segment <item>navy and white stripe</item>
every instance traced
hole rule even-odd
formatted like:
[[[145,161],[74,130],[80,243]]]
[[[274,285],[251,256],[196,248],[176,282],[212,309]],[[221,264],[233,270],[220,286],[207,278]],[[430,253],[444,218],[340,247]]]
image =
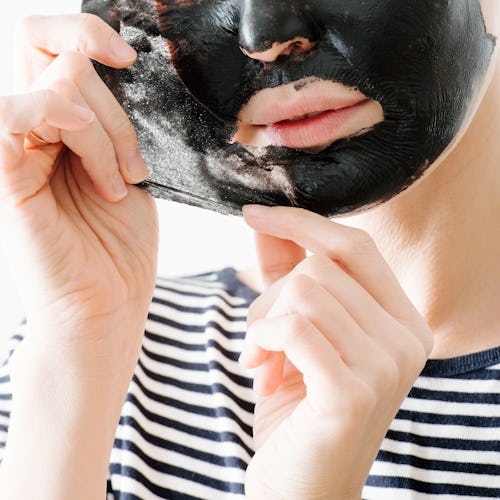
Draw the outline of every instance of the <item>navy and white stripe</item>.
[[[370,499],[438,498],[500,498],[500,348],[448,360],[430,360],[407,397],[387,434],[372,470],[365,489],[365,498]]]
[[[244,471],[252,455],[252,428],[254,401],[251,372],[243,370],[237,362],[244,338],[247,308],[257,295],[238,280],[233,269],[182,279],[158,279],[146,326],[143,347],[121,416],[111,457],[108,499],[244,499]],[[430,361],[402,406],[386,436],[363,493],[365,499],[439,498],[443,499],[500,498],[500,348],[485,352],[443,361]],[[11,398],[7,362],[0,369],[0,458],[7,431]],[[10,351],[22,340],[22,331],[11,340]]]

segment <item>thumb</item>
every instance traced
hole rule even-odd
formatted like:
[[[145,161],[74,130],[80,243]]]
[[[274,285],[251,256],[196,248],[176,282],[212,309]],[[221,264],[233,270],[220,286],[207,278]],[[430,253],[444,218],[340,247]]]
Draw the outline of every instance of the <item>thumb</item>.
[[[275,236],[271,234],[257,231],[255,226],[258,221],[258,206],[247,205],[243,207],[243,214],[245,222],[256,231],[255,236],[256,250],[262,282],[265,288],[269,287],[292,271],[298,264],[306,258],[306,250],[295,242]]]
[[[282,239],[263,233],[255,232],[255,241],[260,273],[263,284],[267,288],[289,273],[302,261],[306,258],[306,250],[292,241]]]

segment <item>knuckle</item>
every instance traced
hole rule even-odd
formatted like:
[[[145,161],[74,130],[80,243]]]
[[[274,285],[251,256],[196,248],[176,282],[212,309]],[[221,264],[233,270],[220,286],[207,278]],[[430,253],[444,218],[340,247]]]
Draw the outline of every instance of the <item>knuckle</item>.
[[[103,30],[103,26],[104,22],[97,15],[89,13],[83,13],[79,15],[79,29],[78,31],[80,40],[87,40],[92,38],[100,34]]]
[[[292,213],[295,220],[299,222],[304,220],[307,217],[308,213],[305,209],[301,208],[294,208],[296,209],[292,209]]]
[[[308,344],[308,341],[314,333],[314,330],[309,320],[303,316],[298,314],[294,314],[287,317],[288,329],[285,338],[285,344],[295,343],[304,344],[304,343]]]
[[[103,37],[106,31],[110,28],[103,20],[96,15],[88,13],[84,13],[79,16],[79,26],[76,44],[76,49],[81,52],[87,55],[92,55]]]
[[[295,228],[300,228],[304,226],[304,224],[308,222],[308,213],[305,209],[299,208],[294,208],[288,211],[289,220],[289,225],[287,226],[291,228],[292,236],[295,232]]]
[[[347,250],[349,254],[360,255],[364,255],[371,254],[376,251],[376,247],[375,243],[373,239],[366,231],[355,228],[353,228],[350,234],[350,237],[347,243]]]
[[[59,94],[67,97],[73,100],[77,97],[78,93],[76,87],[74,83],[71,79],[65,77],[61,77],[51,81],[50,88]]]
[[[58,95],[53,89],[45,88],[38,91],[38,99],[40,103],[40,107],[45,114],[51,108],[58,99]]]
[[[293,309],[294,303],[305,301],[316,286],[316,281],[311,277],[305,274],[298,274],[291,277],[283,288],[282,294],[287,304],[289,309]]]
[[[93,73],[94,69],[90,60],[84,55],[75,51],[64,51],[58,58],[67,71],[66,76],[75,81],[84,79]]]
[[[120,137],[120,142],[124,142],[127,146],[134,145],[137,141],[137,137],[135,132],[127,116],[119,106],[111,108],[108,115],[109,123],[111,123],[113,128],[113,135],[116,135]]]
[[[316,277],[320,277],[324,274],[326,269],[333,268],[334,264],[331,259],[324,255],[316,254],[311,256],[306,259],[299,265],[301,270],[307,274]]]

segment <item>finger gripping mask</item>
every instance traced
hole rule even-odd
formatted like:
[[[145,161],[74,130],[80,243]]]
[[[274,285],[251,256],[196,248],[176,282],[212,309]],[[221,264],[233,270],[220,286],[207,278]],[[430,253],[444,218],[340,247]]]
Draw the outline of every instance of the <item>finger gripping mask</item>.
[[[243,204],[254,203],[303,207],[329,217],[365,209],[390,199],[412,185],[452,142],[461,129],[486,74],[494,47],[494,40],[486,30],[479,0],[157,0],[83,0],[82,10],[102,17],[138,51],[137,63],[122,71],[95,64],[100,74],[128,114],[137,133],[142,153],[151,173],[141,187],[154,196],[226,213],[239,214]]]

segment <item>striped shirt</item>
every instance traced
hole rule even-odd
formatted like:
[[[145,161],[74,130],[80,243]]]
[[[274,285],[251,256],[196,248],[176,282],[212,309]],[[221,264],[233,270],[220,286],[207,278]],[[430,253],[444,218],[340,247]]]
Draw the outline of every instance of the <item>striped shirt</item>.
[[[252,424],[255,399],[252,389],[252,372],[242,368],[237,361],[244,340],[247,308],[258,294],[239,281],[235,270],[230,268],[212,273],[177,279],[158,279],[145,330],[143,346],[122,412],[111,456],[108,485],[108,499],[244,499],[244,473],[252,454]],[[447,360],[430,360],[401,407],[384,440],[363,492],[364,499],[381,499],[438,498],[443,499],[500,498],[500,348]],[[9,419],[10,395],[8,355],[0,370],[0,457],[5,442]],[[22,330],[10,340],[9,353],[22,339]]]

